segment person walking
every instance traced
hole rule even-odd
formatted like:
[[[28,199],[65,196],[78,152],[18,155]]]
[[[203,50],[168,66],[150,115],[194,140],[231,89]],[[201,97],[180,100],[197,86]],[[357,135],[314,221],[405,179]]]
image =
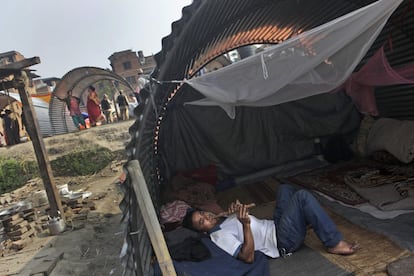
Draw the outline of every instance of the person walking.
[[[120,90],[116,101],[119,107],[121,120],[128,120],[129,118],[129,113],[128,109],[129,103],[123,92],[124,91]]]
[[[91,86],[88,87],[87,108],[89,119],[91,126],[94,126],[102,124],[100,123],[105,120],[100,107],[100,101],[97,94],[95,90],[95,87],[91,85]]]
[[[72,95],[72,90],[68,90],[67,95],[66,102],[69,113],[76,128],[80,129],[78,130],[86,129],[86,124],[83,116],[80,110],[80,98],[77,97]]]
[[[103,111],[104,115],[106,119],[106,123],[111,123],[113,122],[112,113],[112,107],[111,102],[109,99],[107,94],[104,94],[103,98],[101,101],[101,107]]]

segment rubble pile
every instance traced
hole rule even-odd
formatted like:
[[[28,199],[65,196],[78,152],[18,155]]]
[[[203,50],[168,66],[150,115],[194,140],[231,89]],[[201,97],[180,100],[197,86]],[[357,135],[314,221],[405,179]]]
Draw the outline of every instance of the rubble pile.
[[[0,196],[0,253],[3,255],[9,251],[15,251],[23,249],[26,246],[36,237],[42,237],[54,234],[50,226],[55,219],[48,216],[50,209],[45,191],[40,189],[43,185],[41,179],[31,179],[27,184],[11,193],[4,194]],[[94,194],[87,192],[79,191],[75,192],[69,191],[67,184],[56,187],[59,191],[65,218],[64,224],[66,229],[71,230],[82,228],[87,220],[89,212],[97,209],[93,200],[99,200],[106,196],[105,192]]]
[[[34,209],[27,209],[17,213],[8,215],[4,215],[0,217],[2,224],[2,229],[3,229],[1,238],[3,243],[3,247],[12,249],[16,250],[20,250],[30,242],[32,238],[35,234],[35,228]]]

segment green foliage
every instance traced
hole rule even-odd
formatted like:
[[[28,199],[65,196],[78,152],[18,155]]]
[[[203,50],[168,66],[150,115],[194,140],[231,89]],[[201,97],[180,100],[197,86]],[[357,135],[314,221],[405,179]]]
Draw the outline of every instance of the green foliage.
[[[10,158],[4,158],[0,157],[0,194],[12,191],[20,187],[24,184],[30,179],[39,176],[39,170],[36,162],[32,161],[17,160]]]
[[[110,162],[114,159],[115,155],[109,149],[101,147],[95,147],[85,150],[75,151],[67,155],[58,158],[52,161],[51,164],[52,170],[55,176],[79,176],[90,175],[95,173],[101,170]]]
[[[90,175],[100,171],[101,170],[119,155],[119,154],[111,152],[109,149],[101,147],[93,147],[87,149],[77,150],[64,156],[60,157],[55,160],[51,161],[52,172],[54,176],[79,176]],[[37,162],[33,161],[18,160],[11,158],[4,158],[0,157],[0,194],[12,191],[24,185],[29,180],[40,175]]]

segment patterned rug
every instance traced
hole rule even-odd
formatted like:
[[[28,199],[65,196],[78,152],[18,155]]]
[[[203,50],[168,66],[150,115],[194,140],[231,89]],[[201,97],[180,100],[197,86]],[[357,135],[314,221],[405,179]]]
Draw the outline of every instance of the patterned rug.
[[[375,167],[378,163],[368,160],[357,160],[359,161],[346,162],[325,167],[308,172],[289,177],[283,180],[289,183],[300,185],[308,189],[316,190],[335,199],[350,205],[355,205],[367,202],[367,200],[362,197],[354,190],[344,182],[344,175],[350,171],[358,169],[365,166],[371,167]]]

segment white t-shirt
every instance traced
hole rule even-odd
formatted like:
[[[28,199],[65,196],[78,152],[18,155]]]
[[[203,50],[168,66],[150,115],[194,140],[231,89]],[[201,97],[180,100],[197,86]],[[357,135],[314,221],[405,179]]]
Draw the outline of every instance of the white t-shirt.
[[[218,229],[210,233],[210,237],[213,242],[222,249],[231,255],[237,257],[244,240],[243,227],[236,215],[232,215],[219,225],[218,224]],[[269,257],[276,258],[280,256],[277,246],[276,229],[273,220],[260,220],[253,216],[249,215],[251,223],[251,228],[254,241],[254,249],[262,252]]]

